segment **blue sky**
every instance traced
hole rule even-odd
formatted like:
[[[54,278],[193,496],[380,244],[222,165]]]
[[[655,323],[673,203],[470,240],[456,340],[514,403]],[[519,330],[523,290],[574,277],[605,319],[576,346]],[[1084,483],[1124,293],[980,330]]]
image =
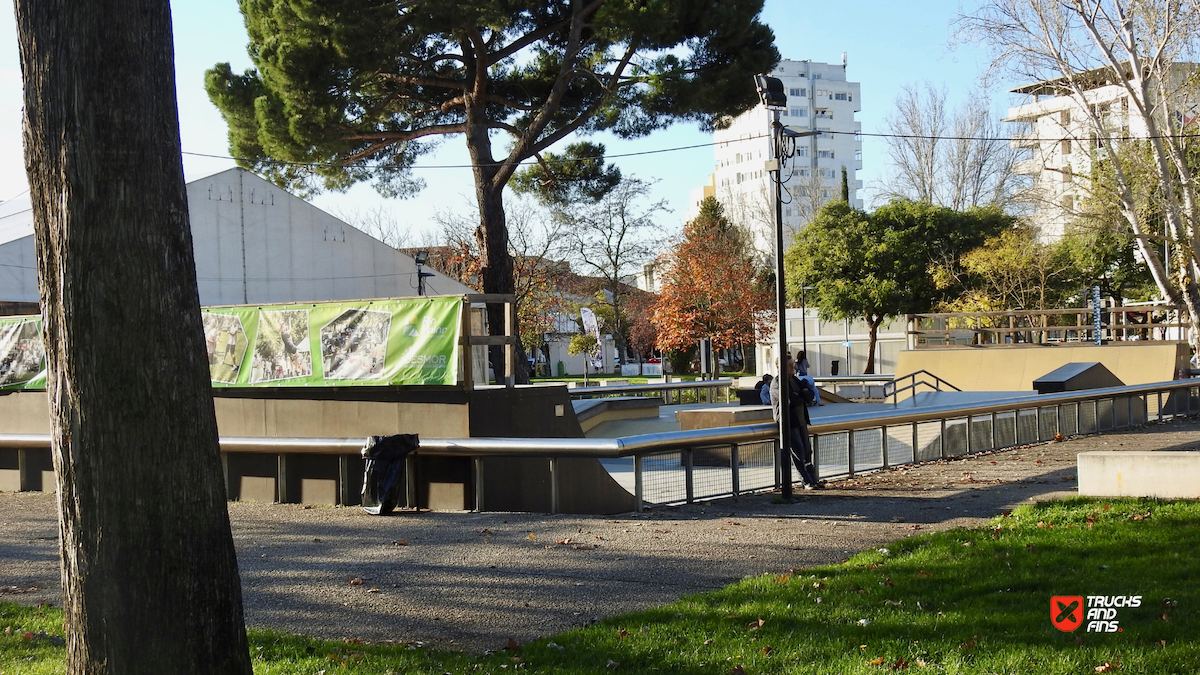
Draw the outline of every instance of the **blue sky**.
[[[767,0],[762,18],[775,32],[777,47],[784,58],[839,63],[843,52],[848,53],[848,78],[862,83],[860,120],[865,134],[881,131],[901,86],[926,81],[949,90],[951,104],[961,101],[975,87],[990,62],[987,52],[972,45],[952,46],[952,23],[960,11],[973,8],[956,0],[801,2],[794,0]],[[235,0],[176,0],[172,3],[176,40],[177,81],[185,172],[189,181],[234,166],[231,160],[196,156],[228,154],[225,125],[203,90],[203,72],[219,61],[230,61],[237,72],[249,67],[243,21]],[[440,210],[464,211],[473,193],[470,169],[433,168],[468,163],[461,138],[449,138],[437,153],[426,156],[417,170],[429,186],[415,198],[403,201],[383,200],[366,184],[342,194],[323,194],[312,200],[320,207],[336,213],[383,204],[417,232],[429,228],[432,215]],[[27,189],[21,150],[21,89],[14,20],[11,12],[0,13],[0,201],[20,195]],[[615,159],[625,173],[656,180],[657,197],[668,201],[673,212],[660,215],[659,224],[669,232],[680,227],[690,190],[703,184],[713,165],[711,147]],[[707,143],[712,138],[687,125],[679,125],[633,142],[601,137],[611,155],[688,146]],[[869,193],[888,173],[882,140],[864,137],[863,166],[859,176]],[[998,116],[1010,104],[1005,90],[1022,83],[1002,80],[986,91]]]

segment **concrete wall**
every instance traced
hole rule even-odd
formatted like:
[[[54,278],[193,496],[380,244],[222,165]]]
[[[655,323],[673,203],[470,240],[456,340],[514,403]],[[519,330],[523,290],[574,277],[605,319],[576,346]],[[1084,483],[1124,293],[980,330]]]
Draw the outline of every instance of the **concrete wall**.
[[[249,304],[416,296],[417,290],[415,262],[409,257],[255,175],[242,169],[231,169],[187,184],[187,189],[201,301],[203,305]],[[473,290],[439,274],[426,280],[428,295],[469,293]]]
[[[896,378],[925,369],[964,391],[1032,391],[1034,380],[1068,363],[1077,362],[1099,362],[1124,383],[1130,385],[1171,381],[1179,369],[1188,367],[1189,350],[1186,344],[1169,342],[1129,342],[1103,345],[1026,345],[907,350],[900,352],[897,363]]]

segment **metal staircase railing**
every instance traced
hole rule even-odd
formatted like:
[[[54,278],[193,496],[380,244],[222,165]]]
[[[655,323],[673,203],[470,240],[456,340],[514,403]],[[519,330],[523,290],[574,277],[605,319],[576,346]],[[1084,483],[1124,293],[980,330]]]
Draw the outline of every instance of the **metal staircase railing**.
[[[925,386],[934,391],[943,391],[942,386],[954,391],[961,391],[959,388],[933,374],[923,369],[884,383],[884,397],[892,399],[893,406],[897,404],[899,394],[912,389],[914,396],[918,387]],[[905,381],[909,383],[902,387],[898,386]],[[933,381],[924,379],[925,375]]]

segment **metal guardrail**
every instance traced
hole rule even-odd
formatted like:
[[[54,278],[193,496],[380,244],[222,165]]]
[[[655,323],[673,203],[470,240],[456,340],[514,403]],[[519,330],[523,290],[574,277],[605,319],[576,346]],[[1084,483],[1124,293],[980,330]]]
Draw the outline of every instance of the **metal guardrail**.
[[[730,398],[728,390],[736,385],[731,379],[719,379],[717,380],[700,380],[643,384],[579,387],[569,389],[569,395],[574,399],[580,399],[618,395],[648,395],[660,393],[666,404],[671,404],[671,392],[675,393],[677,400],[682,400],[681,391],[694,390],[704,391],[706,402],[713,402],[716,390],[722,388],[726,388],[726,403]]]
[[[1066,436],[1114,430],[1200,413],[1200,381],[1179,381],[1051,394],[1018,396],[963,405],[912,407],[822,418],[809,426],[819,478],[834,478],[906,464],[1029,444]],[[495,438],[421,439],[420,454],[474,457],[476,494],[482,496],[482,460],[487,457],[542,457],[551,461],[552,505],[557,511],[557,459],[569,457],[591,457],[606,463],[610,470],[628,469],[633,483],[627,487],[642,506],[690,502],[776,488],[782,483],[775,459],[776,424],[764,424],[639,435],[614,439]],[[328,438],[259,438],[227,437],[220,439],[223,452],[273,452],[357,455],[364,439]],[[0,434],[0,448],[49,448],[51,437],[43,434]]]

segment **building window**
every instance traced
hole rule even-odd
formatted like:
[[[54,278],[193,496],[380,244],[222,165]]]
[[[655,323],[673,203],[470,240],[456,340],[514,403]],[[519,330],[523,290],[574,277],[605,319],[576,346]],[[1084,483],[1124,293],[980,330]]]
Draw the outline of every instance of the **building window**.
[[[818,151],[818,158],[834,159],[835,155],[834,151],[828,150],[822,150]]]
[[[821,79],[822,75],[819,73],[814,73],[813,72],[812,79]]]
[[[1060,112],[1060,124],[1064,127],[1070,126],[1071,120],[1071,111],[1068,109]]]
[[[793,110],[793,115],[800,117],[807,117],[808,113],[807,108],[797,108]]]
[[[1071,145],[1071,139],[1065,139],[1061,141],[1061,151],[1063,155],[1071,154],[1072,150]]]
[[[809,157],[809,148],[807,147],[801,146],[796,148],[796,156],[801,157]]]
[[[1062,169],[1061,178],[1062,183],[1066,184],[1070,184],[1073,179],[1073,169],[1069,166],[1067,166]]]
[[[801,96],[801,90],[798,88],[790,88],[789,91],[789,96],[797,97]]]
[[[1074,202],[1073,195],[1068,194],[1063,196],[1061,202],[1063,208],[1068,211],[1073,211],[1074,206]]]
[[[856,150],[855,153],[855,160],[858,161],[862,161],[862,151],[860,150]]]
[[[785,217],[789,217],[789,219],[792,215],[792,210],[791,208],[787,208],[784,213]]]
[[[806,168],[800,168],[796,171],[798,175],[804,177],[810,176],[810,169]]]
[[[801,108],[794,108],[790,109],[791,116],[795,116],[799,117],[801,116],[800,112]]]
[[[744,174],[742,173],[737,173],[736,176],[736,180],[737,184],[741,184],[743,182],[744,178]]]
[[[843,101],[849,100],[848,99],[847,93],[843,92],[836,92],[833,99]]]

